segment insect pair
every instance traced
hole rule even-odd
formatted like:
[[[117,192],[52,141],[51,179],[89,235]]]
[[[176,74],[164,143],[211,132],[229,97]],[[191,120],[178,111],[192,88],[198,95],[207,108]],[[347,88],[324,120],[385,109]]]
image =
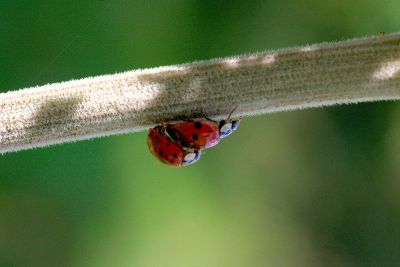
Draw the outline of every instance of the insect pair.
[[[200,159],[201,151],[214,146],[218,144],[221,139],[226,137],[236,130],[239,125],[240,121],[229,119],[233,111],[232,111],[228,118],[219,122],[207,118],[196,120],[191,120],[169,124],[168,122],[150,129],[148,134],[147,141],[149,149],[154,156],[162,162],[173,167],[177,167],[189,165],[194,163]]]

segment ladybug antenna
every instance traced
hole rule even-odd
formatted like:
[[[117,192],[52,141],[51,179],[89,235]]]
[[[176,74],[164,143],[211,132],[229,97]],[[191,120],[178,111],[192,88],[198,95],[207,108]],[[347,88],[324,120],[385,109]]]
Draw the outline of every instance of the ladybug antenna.
[[[227,121],[229,121],[233,113],[235,112],[238,107],[238,105],[236,105],[231,111],[228,116],[226,120]]]

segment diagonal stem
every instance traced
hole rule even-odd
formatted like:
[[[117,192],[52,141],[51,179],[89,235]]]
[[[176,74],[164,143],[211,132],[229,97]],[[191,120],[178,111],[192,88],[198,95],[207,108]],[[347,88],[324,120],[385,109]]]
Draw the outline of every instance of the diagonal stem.
[[[17,91],[0,94],[0,153],[8,152],[107,135],[144,130],[158,123],[185,118],[201,117],[204,113],[216,119],[226,118],[231,110],[236,107],[234,117],[338,104],[371,101],[400,99],[400,33],[396,33],[366,38],[287,49],[187,64],[132,71],[117,74],[100,76],[24,89]]]

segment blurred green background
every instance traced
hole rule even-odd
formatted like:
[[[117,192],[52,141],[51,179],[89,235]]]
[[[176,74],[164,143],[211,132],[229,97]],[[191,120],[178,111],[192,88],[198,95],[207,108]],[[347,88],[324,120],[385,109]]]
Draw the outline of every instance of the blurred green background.
[[[182,169],[172,169],[156,161],[148,151],[146,144],[146,132],[103,138],[8,154],[0,156],[0,266],[139,266],[143,267],[302,266],[400,266],[400,179],[400,104],[395,102],[382,102],[272,114],[244,119],[238,131],[205,154],[197,164]],[[5,91],[60,81],[128,70],[174,64],[252,52],[338,40],[400,30],[400,2],[396,0],[363,0],[341,1],[334,0],[206,1],[100,1],[2,0],[0,4],[0,90]]]

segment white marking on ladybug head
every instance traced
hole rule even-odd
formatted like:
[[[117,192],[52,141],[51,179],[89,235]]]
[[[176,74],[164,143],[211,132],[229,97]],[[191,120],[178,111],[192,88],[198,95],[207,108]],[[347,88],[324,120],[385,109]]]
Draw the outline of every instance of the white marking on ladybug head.
[[[196,162],[200,159],[200,151],[194,151],[196,152],[192,152],[185,155],[184,160],[184,164],[187,165],[192,164]]]
[[[220,138],[224,138],[228,136],[232,133],[232,124],[230,123],[225,123],[220,129]]]
[[[232,131],[236,131],[240,123],[240,120],[235,120],[231,122],[232,124]]]
[[[224,138],[228,136],[234,131],[238,128],[239,122],[238,120],[234,121],[233,121],[225,123],[220,127],[220,138]]]

